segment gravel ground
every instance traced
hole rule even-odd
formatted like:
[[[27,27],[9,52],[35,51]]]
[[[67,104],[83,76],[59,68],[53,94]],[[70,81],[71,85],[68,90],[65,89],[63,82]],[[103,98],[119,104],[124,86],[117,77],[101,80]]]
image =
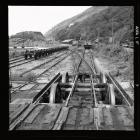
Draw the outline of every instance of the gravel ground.
[[[19,76],[19,75],[28,70],[32,69],[32,68],[44,63],[48,61],[53,58],[53,57],[58,55],[58,54],[60,55],[65,52],[60,52],[62,53],[55,53],[54,55],[50,56],[47,58],[45,58],[33,61],[29,63],[24,64],[13,68],[11,70],[11,79],[13,80],[17,80],[15,79],[20,80],[21,78],[21,80],[24,78],[20,77]],[[34,77],[34,74],[32,71],[33,75]],[[49,62],[48,64],[50,64]],[[40,70],[41,72],[41,69]]]
[[[40,64],[45,62],[47,59],[47,61],[52,58],[59,53],[56,53],[48,57],[33,61],[29,62],[31,63],[26,63],[22,65],[12,68],[11,69],[11,73],[13,74],[19,72],[17,73],[21,73],[25,70],[28,70]]]
[[[24,86],[19,90],[18,90],[13,94],[12,95],[12,101],[18,98],[27,98],[25,99],[29,98],[32,99],[46,84],[50,82],[53,77],[58,73],[62,73],[68,71],[66,72],[71,72],[72,68],[71,66],[72,66],[71,56],[69,56],[61,62],[59,64],[52,68],[50,70],[43,74],[39,77],[34,82]],[[13,90],[19,89],[17,88],[21,85],[22,85],[18,80],[16,85],[16,82],[14,82],[14,85],[12,89]],[[38,69],[38,73],[39,75],[42,71],[46,70],[46,68],[44,69]]]
[[[36,82],[37,81],[39,83],[43,83],[44,81],[48,83],[52,78],[53,77],[55,77],[53,76],[60,72],[61,73],[67,72],[71,72],[72,69],[71,64],[72,64],[71,60],[71,56],[70,56],[68,57],[61,62],[57,65],[42,75],[41,77],[37,78]]]

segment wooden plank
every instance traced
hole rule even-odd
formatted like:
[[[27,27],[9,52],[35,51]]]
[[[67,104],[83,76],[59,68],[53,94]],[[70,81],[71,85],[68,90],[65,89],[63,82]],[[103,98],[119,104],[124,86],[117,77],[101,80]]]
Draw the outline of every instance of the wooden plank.
[[[91,88],[77,88],[76,87],[75,92],[82,92],[80,91],[90,92],[91,90]],[[73,88],[67,88],[62,90],[69,91],[69,93],[72,89]]]
[[[76,114],[78,109],[76,108],[72,108],[69,110],[69,114],[67,119],[66,124],[75,125],[76,118]]]
[[[76,86],[79,87],[91,87],[91,84],[89,83],[77,83]]]
[[[30,105],[28,104],[23,104],[25,105],[21,105],[15,112],[10,115],[10,125],[14,120],[15,122],[15,120],[22,112],[26,110],[26,108]]]
[[[69,108],[67,107],[63,107],[60,114],[58,119],[55,124],[53,130],[60,130],[61,128],[61,127],[65,121],[66,121],[69,110]]]
[[[99,128],[102,124],[103,125],[104,122],[103,117],[103,113],[102,109],[104,108],[100,107],[98,109],[99,113],[99,117],[98,122]]]
[[[68,107],[63,107],[60,114],[58,119],[56,123],[62,123],[66,121],[64,120],[66,120],[69,109]]]
[[[15,109],[16,110],[22,105],[20,104],[11,104],[10,102],[9,106],[9,110],[10,116],[9,116],[10,118],[12,114],[15,113]]]
[[[133,106],[134,104],[134,103],[130,97],[120,85],[112,76],[110,73],[106,75],[110,80],[112,83],[116,88],[119,92],[121,96],[125,99],[126,104],[129,106]]]
[[[10,125],[9,130],[12,130],[24,120],[31,112],[35,106],[36,105],[32,104],[26,109],[26,111],[21,114],[18,118],[19,119],[17,119]]]
[[[42,122],[42,123],[46,123],[44,124],[49,123],[50,123],[56,120],[61,108],[61,106],[53,106],[52,104],[50,111],[48,112],[47,113],[44,118]]]
[[[32,123],[36,117],[41,111],[44,107],[46,105],[38,105],[38,107],[37,105],[35,109],[34,107],[34,110],[32,112],[27,118],[24,122],[27,123]]]
[[[111,106],[110,109],[111,114],[113,122],[113,129],[118,130],[125,130],[125,128],[122,122],[122,120],[121,122],[119,118],[121,117],[118,111],[117,107]]]
[[[131,107],[129,107],[131,108],[127,107],[129,112],[134,120],[134,106]]]
[[[88,108],[83,108],[81,113],[80,114],[81,118],[80,116],[80,125],[88,125],[90,120],[89,116],[90,112],[89,113],[90,109]]]
[[[15,99],[11,104],[23,104],[28,103],[29,105],[32,101],[32,99],[30,99],[18,98],[19,99]],[[25,91],[24,93],[26,93]],[[28,93],[29,95],[29,92]]]
[[[118,110],[120,115],[118,116],[120,116],[119,119],[124,125],[125,126],[133,126],[134,124],[134,119],[133,121],[129,115],[129,112],[127,112],[126,108],[122,107],[117,107]]]
[[[76,87],[91,87],[91,84],[89,83],[76,83]],[[74,84],[71,82],[69,83],[60,83],[60,86],[64,87],[68,87],[66,86],[70,87]]]
[[[92,108],[90,108],[89,121],[89,123],[92,123],[94,118],[94,109]]]
[[[81,96],[90,96],[90,99],[91,97],[91,92],[87,92],[86,90],[86,92],[84,91],[78,92],[74,91],[74,95]],[[93,99],[91,99],[91,100],[92,100]]]
[[[97,131],[98,129],[99,131],[99,126],[98,122],[99,114],[98,108],[94,108],[94,123]]]
[[[105,123],[108,127],[109,125],[112,126],[113,124],[112,115],[111,117],[110,109],[108,108],[103,108],[103,112]]]
[[[56,123],[52,130],[60,130],[62,125],[62,124],[57,123],[57,125]]]

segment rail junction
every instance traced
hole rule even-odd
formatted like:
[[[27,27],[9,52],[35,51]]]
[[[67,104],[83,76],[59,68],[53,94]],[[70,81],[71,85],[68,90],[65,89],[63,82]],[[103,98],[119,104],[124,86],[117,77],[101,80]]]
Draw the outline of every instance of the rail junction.
[[[46,84],[44,83],[42,87],[34,94],[34,90],[29,90],[28,93],[31,92],[34,96],[30,98],[21,98],[14,100],[10,103],[9,110],[9,130],[130,130],[134,130],[134,102],[120,85],[113,77],[110,73],[103,72],[98,66],[96,62],[92,52],[93,50],[89,48],[87,49],[83,47],[79,49],[69,50],[64,57],[56,62],[46,69],[49,70],[67,57],[71,56],[73,64],[71,71],[60,72],[56,73],[50,81]],[[45,74],[46,70],[44,72],[38,75],[39,78],[43,74]]]

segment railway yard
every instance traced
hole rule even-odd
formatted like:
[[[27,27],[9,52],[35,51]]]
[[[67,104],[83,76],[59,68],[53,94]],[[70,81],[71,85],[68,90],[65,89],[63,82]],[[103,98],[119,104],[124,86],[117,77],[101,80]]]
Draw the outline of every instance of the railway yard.
[[[117,81],[112,75],[110,71],[105,71],[99,63],[100,59],[97,59],[94,55],[93,49],[84,47],[85,46],[77,47],[76,46],[72,48],[66,47],[62,49],[54,49],[52,53],[47,53],[41,57],[37,59],[32,58],[26,59],[22,56],[15,58],[9,60],[9,73],[11,87],[9,93],[9,130],[117,130],[134,131],[134,91],[133,84],[131,83],[124,84]]]

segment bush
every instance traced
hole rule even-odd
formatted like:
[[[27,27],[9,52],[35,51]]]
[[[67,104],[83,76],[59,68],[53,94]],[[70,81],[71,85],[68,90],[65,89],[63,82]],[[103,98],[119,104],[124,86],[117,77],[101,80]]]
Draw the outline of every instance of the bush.
[[[113,44],[107,44],[109,45],[105,44],[101,44],[100,46],[99,44],[97,48],[94,48],[94,50],[96,53],[97,54],[103,56],[107,58],[116,59],[118,59],[118,61],[123,61],[127,62],[125,61],[130,61],[132,59],[133,55],[134,54],[128,54],[127,51],[125,51],[123,47],[119,46],[118,44],[114,44],[114,46],[111,45]]]

